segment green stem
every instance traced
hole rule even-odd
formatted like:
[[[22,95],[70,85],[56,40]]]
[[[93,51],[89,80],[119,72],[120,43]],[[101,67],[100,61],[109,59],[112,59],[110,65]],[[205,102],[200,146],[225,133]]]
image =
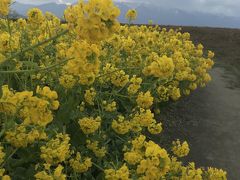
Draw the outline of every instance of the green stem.
[[[113,71],[103,74],[100,75],[95,78],[99,78],[113,74],[122,70],[126,70],[133,69],[135,70],[140,68],[134,67],[120,68],[118,66],[119,69]]]
[[[16,148],[7,158],[1,166],[1,168],[4,167],[4,166],[9,159],[17,152],[18,148]]]
[[[3,127],[0,133],[0,138],[4,135],[5,131],[5,127],[4,129]]]
[[[21,70],[5,71],[0,71],[0,74],[13,74],[17,73],[15,74],[25,73],[38,72],[42,71],[46,71],[54,68],[59,66],[59,65],[63,64],[68,61],[74,58],[70,58],[68,59],[67,59],[58,63],[54,64],[44,68],[35,69],[29,70]]]
[[[114,93],[105,92],[104,94],[106,94],[116,96],[125,98],[130,99],[130,97],[129,96],[125,96],[120,94]]]
[[[128,142],[116,134],[114,134],[115,136],[123,142]]]
[[[104,172],[104,169],[98,165],[96,163],[92,162],[93,165],[99,169]]]
[[[70,31],[67,30],[65,30],[60,33],[50,38],[36,44],[32,46],[26,48],[21,51],[19,51],[15,53],[5,60],[3,61],[6,61],[11,60],[20,55],[23,53],[24,53],[28,51],[36,48],[47,43],[60,37],[64,35]]]

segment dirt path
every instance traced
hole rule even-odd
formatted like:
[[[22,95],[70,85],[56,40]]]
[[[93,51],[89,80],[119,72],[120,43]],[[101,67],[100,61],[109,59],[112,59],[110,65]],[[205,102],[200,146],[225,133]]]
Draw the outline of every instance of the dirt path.
[[[197,166],[212,166],[224,169],[228,171],[228,178],[235,180],[240,179],[240,91],[239,86],[240,82],[237,77],[226,73],[225,70],[219,67],[215,67],[211,73],[213,80],[206,88],[200,89],[198,90],[188,97],[177,103],[170,106],[163,110],[162,117],[163,121],[170,121],[177,122],[173,126],[166,129],[170,129],[168,133],[173,130],[178,133],[174,133],[175,139],[179,136],[187,140],[191,147],[191,151],[187,160],[196,162]]]

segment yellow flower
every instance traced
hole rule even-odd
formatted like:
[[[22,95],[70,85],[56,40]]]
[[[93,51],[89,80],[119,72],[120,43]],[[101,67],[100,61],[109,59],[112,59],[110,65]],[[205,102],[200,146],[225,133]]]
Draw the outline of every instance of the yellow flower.
[[[162,130],[162,123],[153,123],[148,126],[148,131],[152,134],[160,134]]]
[[[112,121],[112,125],[111,125],[114,131],[119,134],[124,134],[128,133],[131,127],[131,125],[129,121],[128,120],[124,120],[126,119],[122,116],[118,116],[118,120],[114,120]]]
[[[56,169],[55,169],[53,174],[54,178],[54,179],[61,180],[65,180],[66,179],[66,175],[62,173],[62,172],[64,168],[62,167],[64,166],[58,165]]]
[[[162,101],[165,102],[169,100],[169,95],[170,97],[169,90],[170,92],[169,88],[161,85],[157,88],[158,98],[161,103]]]
[[[9,12],[9,8],[11,1],[12,0],[1,0],[0,3],[0,15],[7,16]]]
[[[215,55],[214,52],[210,51],[208,51],[208,58],[212,59],[212,57],[213,59]]]
[[[127,90],[128,90],[129,95],[133,95],[137,93],[141,86],[142,80],[142,78],[137,78],[135,74],[130,80],[131,84],[129,86]]]
[[[140,109],[140,112],[136,113],[133,117],[132,121],[130,122],[131,124],[131,129],[135,132],[138,132],[142,130],[142,127],[147,127],[151,125],[151,124],[156,122],[155,118],[154,120],[154,114],[150,111],[152,110],[146,109],[148,110],[142,109]],[[139,128],[139,129],[137,128],[138,126]],[[136,128],[136,131],[135,130]]]
[[[94,119],[93,117],[85,117],[79,120],[79,124],[81,129],[84,133],[85,134],[91,134],[95,132],[100,128],[101,124],[101,119],[102,118],[98,117]]]
[[[107,151],[105,147],[99,147],[99,142],[97,141],[92,142],[89,140],[87,140],[87,148],[91,150],[96,156],[96,157],[101,158],[102,158],[106,155]]]
[[[117,87],[124,87],[129,81],[129,75],[126,74],[125,71],[122,70],[115,67],[115,65],[107,63],[103,69],[103,74],[107,76],[105,76],[100,80],[103,81],[105,83],[111,81],[111,83]],[[108,76],[109,75],[111,76]]]
[[[100,65],[100,61],[99,59],[100,53],[97,45],[93,44],[89,44],[88,42],[84,41],[74,41],[69,49],[67,50],[66,57],[70,59],[67,63],[63,68],[63,75],[68,74],[74,76],[74,77],[79,79],[79,83],[83,85],[90,85],[94,83],[95,79],[99,72]]]
[[[10,34],[7,32],[0,32],[0,52],[4,52],[2,53],[9,51],[11,47],[11,45],[9,45],[13,42],[10,42]],[[2,55],[1,55],[2,57],[1,56],[2,60],[4,56]]]
[[[83,102],[79,105],[81,106],[78,106],[78,107],[81,113],[82,112],[85,110],[85,102]]]
[[[152,106],[154,98],[151,96],[151,92],[149,91],[148,91],[145,93],[141,92],[139,93],[137,98],[136,101],[139,107],[140,106],[142,108],[148,109],[149,108]]]
[[[126,164],[125,164],[117,170],[112,169],[108,169],[104,170],[105,175],[105,179],[108,180],[129,180],[130,178],[130,173],[128,167],[127,168]]]
[[[195,164],[193,163],[189,163],[189,164],[186,168],[182,168],[182,179],[190,179],[188,180],[192,179],[201,180],[203,179],[203,173],[202,169],[198,168],[196,170]]]
[[[46,172],[45,171],[41,171],[41,172],[36,173],[34,177],[37,179],[35,180],[54,180],[53,177]]]
[[[226,177],[227,173],[221,169],[218,169],[210,167],[209,169],[208,167],[206,174],[207,172],[207,178],[210,180],[215,180],[220,179],[218,180],[222,179],[220,180],[225,180],[228,178]]]
[[[65,11],[65,17],[68,23],[69,29],[77,34],[78,39],[84,39],[91,42],[98,42],[102,40],[106,39],[111,36],[113,32],[114,32],[118,29],[119,25],[117,18],[120,14],[120,10],[113,4],[112,0],[91,0],[87,2],[81,1],[79,1],[79,3],[73,6],[71,6],[67,9]]]
[[[27,24],[26,20],[22,18],[20,18],[17,20],[17,24],[18,24],[20,28],[25,28]]]
[[[115,101],[112,102],[107,104],[107,102],[105,101],[103,101],[105,111],[109,112],[113,112],[117,110],[116,104],[117,105]]]
[[[90,88],[88,91],[87,89],[84,95],[85,101],[90,105],[94,105],[94,100],[97,93],[96,92],[94,88]]]
[[[169,93],[171,98],[173,99],[171,100],[177,101],[181,96],[180,89],[175,87],[173,87],[170,91]]]
[[[28,20],[28,21],[32,27],[33,28],[35,29],[40,27],[39,26],[43,23],[44,19],[44,16],[41,10],[37,8],[33,8],[29,10],[27,14]]]
[[[134,20],[136,20],[137,16],[137,11],[135,9],[131,9],[127,11],[126,16],[125,14],[126,19],[130,20],[128,21],[130,22]]]
[[[142,159],[143,157],[140,152],[136,151],[131,151],[133,152],[128,152],[124,153],[124,160],[131,165],[135,165],[139,163]]]
[[[22,124],[15,127],[15,128],[10,130],[5,133],[5,138],[7,142],[11,143],[12,146],[17,147],[26,147],[30,144],[32,144],[36,141],[41,140],[46,140],[47,138],[47,136],[44,130],[40,129],[34,128],[30,130],[29,129],[31,128],[26,126]]]
[[[122,49],[126,52],[130,54],[132,53],[132,49],[136,46],[136,42],[130,37],[127,38],[122,40]]]
[[[146,66],[143,71],[144,75],[147,76],[153,76],[162,79],[166,79],[172,76],[173,75],[174,67],[176,66],[174,66],[172,58],[168,58],[168,57],[164,55],[165,56],[159,57],[156,53],[152,53],[148,58],[148,61],[150,61],[150,65]]]
[[[44,98],[46,98],[49,102],[50,100],[51,106],[51,107],[53,110],[57,110],[59,107],[59,102],[57,101],[58,95],[56,91],[52,91],[49,87],[45,86],[46,87],[40,88],[38,85],[37,88],[36,93],[40,95]]]
[[[6,175],[5,174],[2,178],[2,180],[11,180],[10,176]]]
[[[71,89],[76,83],[76,78],[75,80],[74,76],[65,74],[63,75],[59,78],[59,82],[63,87],[67,89]]]
[[[1,145],[0,148],[0,165],[4,162],[5,154],[3,151],[3,147]]]
[[[175,155],[179,157],[183,157],[187,156],[190,150],[189,147],[188,143],[185,141],[181,144],[181,143],[178,139],[177,141],[173,141],[172,146],[173,144],[172,150]]]
[[[169,171],[170,167],[170,158],[169,158],[166,150],[162,148],[158,145],[151,141],[145,143],[145,151],[144,156],[145,154],[145,159],[141,160],[139,166],[138,164],[137,169],[136,171],[138,175],[142,175],[140,176],[144,179],[160,179]]]
[[[41,94],[41,98],[34,96],[33,97],[33,92],[26,91],[20,92],[13,92],[13,90],[9,90],[8,86],[3,86],[2,89],[3,93],[1,99],[0,98],[1,101],[3,106],[0,108],[0,112],[4,112],[10,115],[15,115],[23,120],[24,125],[30,125],[45,126],[51,122],[52,122],[53,118],[52,111],[50,110],[55,110],[59,107],[59,102],[55,99],[57,98],[57,94],[55,91],[51,91],[48,87],[44,87],[43,90],[38,87],[37,92]]]
[[[35,174],[34,176],[36,179],[37,180],[66,180],[67,175],[66,177],[66,175],[62,173],[63,169],[64,169],[62,165],[58,165],[55,169],[53,173],[54,174],[44,171],[42,171]]]
[[[143,135],[139,135],[141,136],[137,137],[131,141],[132,146],[134,150],[141,149],[143,147],[144,147],[145,142],[146,138],[147,137]]]
[[[92,163],[91,158],[85,158],[83,159],[80,154],[81,153],[77,152],[76,157],[74,159],[70,159],[69,162],[71,167],[73,168],[74,172],[79,173],[83,173],[88,171],[91,166],[92,168]]]
[[[207,73],[205,75],[204,73],[203,79],[204,83],[207,83],[211,81],[212,80],[211,76]]]
[[[57,134],[56,137],[48,141],[45,145],[40,148],[41,152],[41,157],[46,163],[54,165],[58,163],[60,163],[66,160],[70,155],[70,143],[69,145],[70,137],[66,134]]]

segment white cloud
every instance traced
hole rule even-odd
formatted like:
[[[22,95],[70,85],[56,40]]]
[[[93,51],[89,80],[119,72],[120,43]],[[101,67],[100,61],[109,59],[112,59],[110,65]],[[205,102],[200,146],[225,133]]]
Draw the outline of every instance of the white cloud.
[[[63,4],[64,3],[63,0],[58,0],[58,3]]]

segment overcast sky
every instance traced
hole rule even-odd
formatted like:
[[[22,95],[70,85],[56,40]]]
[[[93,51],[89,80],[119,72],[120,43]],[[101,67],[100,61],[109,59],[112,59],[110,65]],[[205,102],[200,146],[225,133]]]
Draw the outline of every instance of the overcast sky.
[[[190,11],[207,12],[213,14],[218,14],[230,16],[240,17],[240,0],[115,0],[118,1],[130,1],[135,2],[152,3],[152,4],[161,6],[167,8],[176,8],[181,10]],[[15,0],[22,3],[40,4],[52,2],[59,3],[72,3],[77,1],[75,0]]]

